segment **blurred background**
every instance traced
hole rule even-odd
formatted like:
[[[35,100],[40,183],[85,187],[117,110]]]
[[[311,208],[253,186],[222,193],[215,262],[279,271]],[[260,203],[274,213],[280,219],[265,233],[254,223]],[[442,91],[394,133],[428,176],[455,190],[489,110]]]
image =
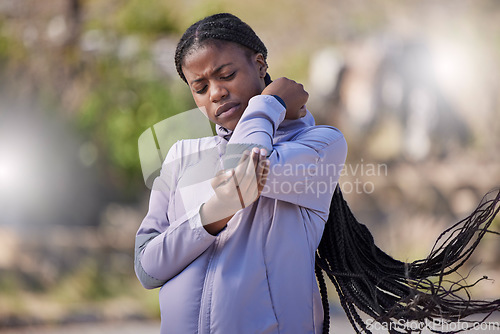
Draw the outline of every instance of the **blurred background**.
[[[194,107],[189,90],[178,77],[173,62],[174,48],[183,31],[197,20],[214,13],[226,11],[234,13],[254,28],[268,48],[271,77],[287,76],[303,83],[310,94],[309,108],[319,123],[337,126],[345,135],[350,149],[341,184],[355,215],[370,228],[379,246],[396,258],[409,261],[426,256],[440,232],[472,211],[486,192],[500,185],[500,2],[493,0],[421,1],[318,0],[242,1],[81,0],[0,0],[0,331],[42,332],[34,328],[98,322],[107,326],[101,333],[112,333],[114,324],[153,321],[154,334],[159,316],[157,292],[142,289],[133,272],[134,235],[147,211],[149,189],[144,185],[137,148],[139,135],[157,122]],[[487,236],[462,273],[475,267],[468,281],[486,275],[492,278],[471,290],[476,298],[500,298],[500,256],[499,236]],[[338,312],[334,290],[330,290],[333,313]]]

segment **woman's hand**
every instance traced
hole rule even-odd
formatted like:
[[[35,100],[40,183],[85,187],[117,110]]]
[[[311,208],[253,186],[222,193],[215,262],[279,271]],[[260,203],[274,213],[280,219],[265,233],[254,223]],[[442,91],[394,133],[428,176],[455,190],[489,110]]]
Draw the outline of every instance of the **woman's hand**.
[[[206,230],[210,233],[215,235],[224,227],[232,216],[238,211],[253,203],[260,195],[266,182],[269,169],[269,163],[266,157],[267,152],[263,149],[259,150],[256,146],[251,152],[247,151],[244,152],[236,168],[219,172],[212,180],[212,185],[215,195],[204,204],[200,210],[201,220]]]
[[[264,89],[262,93],[264,95],[276,95],[283,99],[286,105],[286,114],[285,119],[297,119],[306,116],[306,109],[305,105],[308,99],[309,95],[304,89],[303,85],[284,77],[275,80]]]

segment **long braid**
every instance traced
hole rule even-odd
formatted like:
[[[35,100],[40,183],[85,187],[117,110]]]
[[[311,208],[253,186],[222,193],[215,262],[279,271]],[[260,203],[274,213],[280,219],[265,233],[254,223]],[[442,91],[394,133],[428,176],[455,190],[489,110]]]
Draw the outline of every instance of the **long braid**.
[[[408,333],[412,331],[397,320],[416,321],[422,324],[429,320],[445,320],[456,321],[471,315],[484,313],[488,315],[496,311],[500,311],[500,298],[491,302],[471,299],[467,290],[486,277],[482,278],[471,284],[464,284],[465,278],[456,282],[446,281],[451,284],[449,288],[444,287],[445,276],[457,271],[471,255],[483,236],[488,232],[499,234],[488,229],[500,209],[500,190],[496,191],[492,199],[485,197],[473,213],[443,232],[439,237],[429,256],[425,259],[407,263],[394,259],[377,247],[367,227],[357,221],[343,198],[338,185],[331,202],[330,213],[316,256],[316,264],[325,271],[337,290],[341,304],[356,332],[371,333],[359,315],[358,310],[362,311],[376,320],[386,325],[390,333]],[[460,297],[457,293],[461,291],[467,292],[467,298]],[[437,283],[433,283],[432,277],[437,278]]]
[[[328,334],[330,325],[329,306],[327,290],[327,288],[322,271],[318,264],[316,263],[315,269],[315,273],[318,280],[323,309],[324,311],[323,334]]]

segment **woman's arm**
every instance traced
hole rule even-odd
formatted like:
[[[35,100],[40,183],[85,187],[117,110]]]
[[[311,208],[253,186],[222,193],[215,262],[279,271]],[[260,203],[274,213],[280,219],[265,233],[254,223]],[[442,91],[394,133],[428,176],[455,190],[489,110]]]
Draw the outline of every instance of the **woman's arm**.
[[[155,180],[151,193],[148,213],[144,219],[136,235],[135,256],[135,270],[138,278],[143,286],[150,289],[162,286],[167,281],[176,275],[208,248],[214,242],[215,237],[207,232],[202,224],[199,212],[200,206],[185,213],[175,221],[169,221],[167,214],[173,189],[176,187],[176,181],[179,171],[179,157],[177,153],[178,142],[169,152],[163,165],[160,176]]]
[[[254,202],[260,195],[266,182],[269,164],[266,157],[266,150],[255,147],[250,150],[244,151],[236,167],[222,171],[212,179],[211,185],[214,190],[214,195],[203,204],[200,211],[201,221],[207,231],[214,235],[220,232],[235,213]]]
[[[248,145],[256,145],[268,149],[270,166],[266,184],[262,192],[262,196],[278,199],[318,211],[326,219],[328,213],[330,200],[344,164],[347,152],[347,146],[343,135],[336,128],[325,126],[311,126],[298,130],[294,137],[285,141],[274,143],[276,131],[288,112],[289,105],[285,108],[273,97],[268,94],[252,97],[247,108],[235,129],[229,143],[228,151],[234,153],[243,149]]]

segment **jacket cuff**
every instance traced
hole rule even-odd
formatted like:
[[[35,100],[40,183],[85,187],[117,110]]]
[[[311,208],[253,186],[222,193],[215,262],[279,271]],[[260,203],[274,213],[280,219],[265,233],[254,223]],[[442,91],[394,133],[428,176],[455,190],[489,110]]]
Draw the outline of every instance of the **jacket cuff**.
[[[285,109],[286,109],[286,104],[282,98],[280,96],[276,95],[270,95],[274,97],[279,101],[277,102],[280,102],[282,104]]]

